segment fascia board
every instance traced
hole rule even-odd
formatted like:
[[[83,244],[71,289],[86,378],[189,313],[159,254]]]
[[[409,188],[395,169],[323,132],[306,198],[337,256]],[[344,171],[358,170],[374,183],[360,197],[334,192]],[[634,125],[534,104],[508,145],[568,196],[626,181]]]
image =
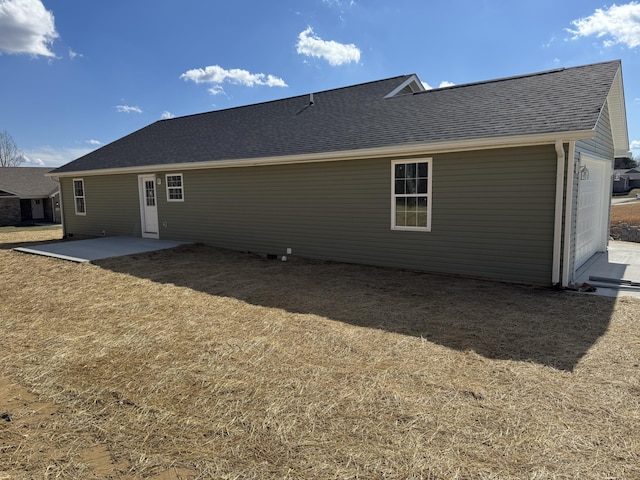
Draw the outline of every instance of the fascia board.
[[[592,138],[595,134],[594,130],[559,132],[542,134],[474,139],[455,141],[431,142],[332,152],[325,152],[310,154],[244,159],[235,159],[199,162],[192,162],[165,164],[157,164],[141,166],[64,172],[53,172],[44,174],[55,179],[59,178],[92,176],[108,174],[135,174],[153,172],[182,171],[201,169],[241,167],[341,161],[390,157],[394,158],[428,154],[429,155],[443,153],[550,144],[555,144],[556,140],[569,141],[574,141]]]

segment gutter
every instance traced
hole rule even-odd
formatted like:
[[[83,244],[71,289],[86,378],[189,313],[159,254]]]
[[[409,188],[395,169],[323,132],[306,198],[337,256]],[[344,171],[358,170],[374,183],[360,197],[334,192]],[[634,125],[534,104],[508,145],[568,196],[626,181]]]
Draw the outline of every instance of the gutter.
[[[270,157],[246,158],[165,164],[153,164],[140,166],[59,172],[53,171],[44,175],[55,178],[86,176],[110,174],[136,174],[154,172],[167,171],[259,166],[354,160],[391,157],[396,158],[419,155],[480,150],[526,146],[553,144],[560,138],[567,140],[580,140],[592,138],[595,134],[594,130],[581,130],[579,131],[562,132],[528,135],[523,135],[450,141],[420,143],[330,152]]]

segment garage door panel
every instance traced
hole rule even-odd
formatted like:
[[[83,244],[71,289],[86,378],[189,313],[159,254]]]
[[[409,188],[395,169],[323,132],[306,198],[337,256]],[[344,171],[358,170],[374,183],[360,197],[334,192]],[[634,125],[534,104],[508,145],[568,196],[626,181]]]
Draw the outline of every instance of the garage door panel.
[[[587,169],[581,172],[578,188],[578,204],[576,218],[576,243],[575,260],[576,268],[580,266],[592,256],[606,247],[607,229],[606,221],[608,217],[606,213],[609,203],[609,174],[610,164],[606,161],[583,156],[581,160],[581,166]]]

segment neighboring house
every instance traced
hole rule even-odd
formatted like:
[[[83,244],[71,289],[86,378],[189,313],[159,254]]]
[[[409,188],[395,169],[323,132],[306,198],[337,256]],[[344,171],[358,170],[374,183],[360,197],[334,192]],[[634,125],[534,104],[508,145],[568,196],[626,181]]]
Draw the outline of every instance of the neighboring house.
[[[613,188],[612,190],[614,194],[619,194],[626,193],[630,191],[629,180],[629,176],[626,174],[628,170],[624,169],[622,170],[614,170],[613,177]]]
[[[636,188],[640,188],[640,168],[636,167],[628,170],[615,170],[613,176],[613,193],[627,193]]]
[[[51,168],[29,167],[0,167],[0,226],[27,224],[40,221],[57,223],[61,221],[59,197],[59,184],[45,174],[52,170]]]
[[[629,147],[620,61],[600,63],[424,91],[423,84],[414,74],[253,105],[158,121],[53,171],[49,174],[61,181],[65,236],[125,235],[199,242],[239,250],[386,266],[529,283],[567,285],[576,278],[576,272],[594,253],[606,250],[613,163],[616,156],[627,156]]]

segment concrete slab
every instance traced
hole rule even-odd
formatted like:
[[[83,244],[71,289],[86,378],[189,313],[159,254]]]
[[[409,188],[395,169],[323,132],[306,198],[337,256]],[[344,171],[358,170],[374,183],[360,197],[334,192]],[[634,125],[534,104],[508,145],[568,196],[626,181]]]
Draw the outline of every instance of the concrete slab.
[[[176,247],[185,243],[175,241],[128,237],[104,237],[93,239],[61,242],[29,247],[19,247],[12,249],[21,252],[53,257],[76,262],[86,262],[108,258],[135,254],[172,248]]]
[[[597,291],[588,294],[616,297],[625,296],[640,297],[640,243],[616,241],[609,241],[608,251],[596,255],[579,270],[576,283],[580,285],[585,282],[596,287]]]

